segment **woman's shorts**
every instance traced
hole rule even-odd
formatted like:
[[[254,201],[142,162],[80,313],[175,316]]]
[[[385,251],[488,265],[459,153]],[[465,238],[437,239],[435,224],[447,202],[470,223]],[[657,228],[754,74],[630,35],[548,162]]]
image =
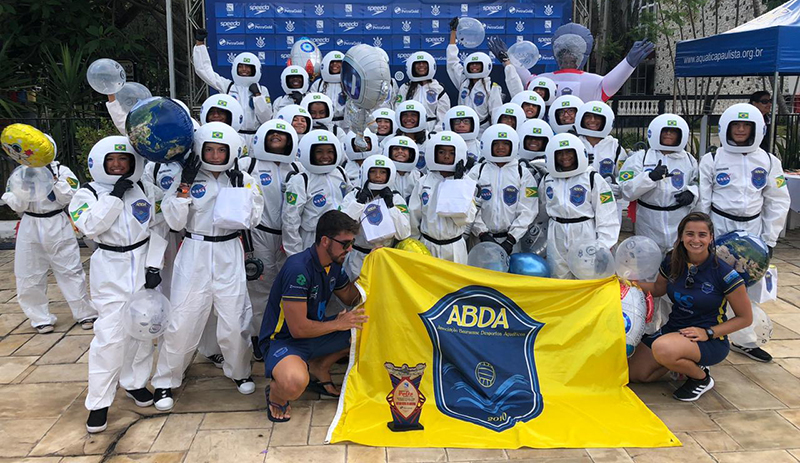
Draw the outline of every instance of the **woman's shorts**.
[[[709,366],[717,364],[723,361],[729,355],[730,347],[727,335],[724,339],[715,338],[707,341],[697,342],[701,356],[698,365],[705,366]],[[677,332],[682,328],[673,327],[668,324],[654,333],[649,335],[645,334],[642,338],[641,342],[649,348],[652,348],[652,343],[659,337],[672,332]]]

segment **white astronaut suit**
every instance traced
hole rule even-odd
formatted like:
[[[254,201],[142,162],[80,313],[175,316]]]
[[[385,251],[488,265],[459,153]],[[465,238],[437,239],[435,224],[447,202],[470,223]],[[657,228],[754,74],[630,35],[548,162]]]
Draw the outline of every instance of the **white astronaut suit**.
[[[314,243],[317,222],[320,216],[329,210],[336,209],[340,206],[344,197],[350,191],[350,184],[344,169],[341,165],[344,155],[340,142],[331,131],[320,130],[311,130],[299,143],[300,160],[304,171],[291,177],[287,185],[282,215],[283,225],[282,243],[287,256],[296,254],[306,249]],[[329,165],[316,165],[312,154],[315,145],[327,145],[333,145],[335,152],[335,161]]]
[[[9,190],[2,195],[2,201],[21,216],[16,237],[14,265],[18,303],[34,328],[56,324],[57,317],[48,310],[47,285],[47,270],[52,268],[57,283],[69,306],[75,320],[79,323],[97,318],[97,313],[88,296],[85,275],[81,262],[79,246],[71,223],[63,209],[68,206],[79,186],[78,179],[68,167],[54,161],[46,167],[54,177],[53,189],[47,198],[33,202],[24,201]],[[56,149],[55,142],[48,136]]]
[[[344,162],[344,167],[350,184],[354,186],[361,186],[366,179],[363,179],[361,174],[363,161],[373,154],[380,154],[381,150],[378,138],[370,129],[365,129],[364,134],[364,139],[368,144],[368,148],[363,150],[358,149],[356,145],[356,132],[349,132],[345,137],[343,144],[346,159]]]
[[[411,82],[402,85],[397,92],[396,105],[408,100],[413,100],[421,103],[425,106],[427,115],[426,120],[426,128],[429,133],[438,129],[444,120],[445,115],[450,107],[450,100],[443,86],[434,78],[436,71],[436,62],[432,55],[426,52],[420,51],[410,55],[406,62],[406,74]],[[418,62],[424,62],[428,64],[428,73],[423,75],[417,75],[413,65]]]
[[[94,334],[89,351],[88,393],[84,403],[88,410],[99,410],[110,406],[114,399],[118,384],[129,391],[145,388],[152,367],[153,341],[139,341],[126,334],[123,309],[131,295],[144,287],[147,268],[161,269],[166,241],[151,230],[160,218],[155,206],[155,191],[146,184],[139,182],[144,168],[144,159],[135,152],[125,136],[110,136],[99,141],[88,154],[88,165],[93,181],[77,191],[68,205],[70,214],[77,228],[98,245],[90,260],[91,295],[99,316],[94,325]],[[134,185],[118,197],[111,194],[121,176],[106,174],[105,159],[109,153],[127,153],[132,161],[129,179]]]
[[[290,65],[283,69],[280,77],[280,81],[284,94],[274,100],[272,107],[273,109],[273,114],[277,114],[282,108],[292,104],[300,104],[303,98],[309,89],[309,78],[305,69],[300,66],[294,65]],[[298,76],[302,78],[302,82],[300,88],[289,88],[288,78]]]
[[[573,278],[567,263],[567,256],[570,246],[582,241],[595,240],[610,249],[617,244],[620,228],[617,209],[611,189],[607,182],[588,165],[588,157],[583,142],[574,135],[562,132],[552,137],[546,151],[546,160],[548,172],[540,184],[538,192],[540,198],[545,204],[550,218],[547,239],[547,260],[554,278]],[[577,167],[570,171],[563,171],[556,165],[555,156],[559,150],[574,150],[577,155]]]
[[[302,100],[301,105],[308,113],[313,121],[312,130],[325,130],[334,133],[340,142],[344,142],[347,132],[333,121],[334,117],[334,108],[332,100],[327,96],[321,93],[308,93]],[[315,103],[320,103],[324,104],[326,108],[324,117],[320,117],[314,118],[310,106]]]
[[[200,168],[195,179],[188,188],[189,198],[177,197],[180,181],[173,182],[162,203],[164,218],[172,229],[186,229],[186,236],[176,258],[171,293],[173,309],[170,322],[160,346],[157,368],[151,382],[156,389],[156,406],[160,411],[172,408],[172,398],[159,397],[159,389],[166,390],[180,386],[184,372],[196,350],[212,306],[218,317],[217,338],[224,357],[223,373],[234,381],[242,394],[252,393],[255,389],[250,376],[250,346],[249,331],[252,315],[251,308],[246,304],[247,292],[243,250],[239,230],[227,229],[214,225],[213,218],[218,196],[223,188],[233,187],[227,172],[233,165],[241,149],[241,140],[235,130],[222,122],[212,122],[202,126],[195,134],[194,152],[200,157]],[[250,222],[253,226],[259,222],[264,206],[264,200],[254,179],[245,172],[241,172],[251,209]],[[206,142],[225,144],[229,149],[227,162],[219,165],[205,163],[202,157],[203,147]],[[216,178],[212,172],[220,172]]]
[[[500,86],[491,82],[490,75],[493,63],[487,54],[480,52],[473,53],[467,56],[463,63],[459,60],[458,47],[454,44],[449,44],[446,51],[448,76],[459,92],[458,104],[468,106],[474,109],[478,115],[480,123],[480,134],[490,125],[491,114],[494,109],[502,104],[502,90]],[[482,69],[478,72],[470,72],[466,69],[470,63],[482,63]],[[479,79],[473,85],[471,79]]]
[[[696,209],[711,215],[717,237],[734,230],[742,230],[761,237],[769,247],[774,247],[786,221],[790,203],[790,198],[781,162],[777,157],[759,148],[766,131],[763,115],[753,105],[743,103],[733,105],[724,112],[720,119],[720,141],[722,146],[714,153],[705,154],[700,160],[700,197]],[[746,122],[752,125],[751,137],[745,146],[736,145],[730,137],[731,124],[738,121]]]
[[[407,204],[416,184],[419,183],[421,176],[420,172],[416,167],[420,153],[417,145],[411,138],[403,136],[395,136],[386,140],[383,145],[383,155],[391,159],[391,155],[392,147],[398,147],[407,148],[410,154],[408,162],[402,162],[392,159],[394,163],[395,169],[397,174],[394,179],[394,189],[398,191]]]
[[[270,95],[267,88],[259,84],[261,76],[261,62],[254,53],[244,52],[236,56],[232,64],[231,80],[217,74],[213,69],[206,45],[196,45],[193,49],[193,62],[197,75],[207,84],[219,92],[233,96],[240,102],[245,117],[239,133],[245,136],[246,144],[242,154],[248,154],[253,135],[261,124],[271,119],[273,113]],[[238,74],[238,67],[239,63],[250,66],[255,69],[252,76],[242,76]],[[258,85],[260,96],[256,97],[251,93],[249,88],[253,83]]]
[[[480,119],[477,112],[471,106],[459,105],[451,108],[447,111],[439,128],[444,131],[452,131],[458,133],[466,144],[467,154],[468,158],[478,161],[481,156],[481,148],[479,136],[481,129]],[[458,132],[456,129],[456,119],[469,119],[472,121],[470,130],[465,132]]]
[[[392,193],[391,205],[383,199],[389,211],[389,217],[395,228],[394,236],[371,242],[367,241],[363,227],[356,236],[352,250],[347,256],[345,263],[345,269],[351,281],[355,281],[359,276],[363,262],[367,255],[376,247],[392,246],[394,240],[403,240],[409,237],[411,231],[409,214],[405,200],[399,192],[393,189],[393,182],[396,173],[394,163],[389,158],[382,155],[370,155],[361,166],[361,177],[364,181],[361,186],[353,189],[343,200],[340,210],[355,220],[359,221],[366,220],[364,213],[368,205],[378,198],[382,198],[381,190],[387,189]],[[390,170],[387,182],[383,184],[374,184],[368,181],[368,173],[371,168],[384,168]],[[380,221],[386,218],[381,216]]]
[[[451,217],[440,216],[437,212],[440,185],[453,177],[444,177],[441,172],[456,172],[456,166],[459,162],[465,165],[467,161],[466,145],[461,137],[454,132],[444,131],[432,135],[427,143],[425,154],[429,172],[422,177],[409,198],[409,212],[411,216],[411,236],[420,239],[430,251],[433,256],[458,263],[467,264],[467,247],[463,236],[474,221],[477,209],[473,199],[465,216]],[[453,164],[440,164],[435,162],[436,147],[441,145],[455,147],[455,159]]]
[[[650,237],[657,243],[663,254],[672,249],[677,238],[678,224],[693,208],[698,199],[698,165],[696,159],[685,148],[691,135],[688,125],[684,119],[674,114],[663,114],[654,119],[648,127],[649,150],[634,152],[624,163],[619,174],[619,188],[625,201],[637,201],[635,234]],[[676,146],[663,145],[660,139],[662,130],[675,127],[681,131],[681,137]],[[671,176],[653,180],[649,173],[660,164],[667,167],[665,171]],[[690,191],[692,198],[681,204],[675,196],[685,191]]]
[[[519,138],[516,132],[505,124],[495,124],[486,129],[481,139],[483,161],[472,168],[471,176],[477,180],[477,201],[478,211],[470,233],[478,237],[485,233],[498,244],[508,240],[511,245],[519,249],[518,244],[536,218],[539,207],[536,182],[528,169],[522,166],[517,158]],[[492,151],[493,143],[502,141],[511,142],[511,151],[509,156],[495,156]]]
[[[309,88],[309,92],[315,92],[324,94],[333,102],[334,111],[332,121],[341,128],[346,130],[349,128],[347,122],[344,118],[345,106],[347,102],[347,96],[341,84],[341,70],[337,73],[331,73],[331,64],[337,61],[340,65],[344,59],[345,54],[339,51],[335,50],[325,55],[320,66],[320,77],[311,84]]]

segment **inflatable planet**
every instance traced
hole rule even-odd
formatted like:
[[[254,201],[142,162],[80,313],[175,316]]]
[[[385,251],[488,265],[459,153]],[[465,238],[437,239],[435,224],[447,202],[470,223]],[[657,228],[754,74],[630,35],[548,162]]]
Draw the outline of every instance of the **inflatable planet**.
[[[193,143],[194,127],[188,113],[177,103],[169,98],[153,97],[138,102],[130,111],[126,120],[126,130],[130,141],[136,152],[150,161],[162,163],[180,161],[191,148]]]
[[[468,265],[472,266],[505,273],[509,271],[509,257],[505,250],[498,244],[494,242],[481,242],[475,246],[469,251],[468,258]]]
[[[510,256],[509,273],[521,275],[549,278],[550,276],[550,270],[549,265],[545,259],[533,253],[526,253],[515,253]]]
[[[431,256],[430,252],[424,244],[420,241],[413,238],[408,238],[397,243],[394,247],[397,249],[411,252],[424,255]]]
[[[625,328],[626,342],[626,352],[628,357],[632,356],[644,333],[647,315],[649,311],[652,312],[652,298],[649,298],[649,308],[648,305],[648,299],[642,290],[635,286],[630,285],[620,280],[622,314]]]
[[[767,245],[761,238],[743,231],[734,231],[718,237],[715,242],[717,257],[733,267],[742,277],[748,287],[759,281],[766,273],[769,267],[769,257]]]

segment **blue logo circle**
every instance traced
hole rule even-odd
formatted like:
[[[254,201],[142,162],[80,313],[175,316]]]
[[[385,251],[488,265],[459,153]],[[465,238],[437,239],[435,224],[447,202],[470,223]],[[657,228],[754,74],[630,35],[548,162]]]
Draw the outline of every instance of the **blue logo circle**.
[[[480,192],[480,197],[484,200],[490,200],[492,196],[492,191],[488,188],[482,188]]]
[[[164,190],[168,190],[174,182],[174,178],[170,176],[166,176],[161,179],[160,184],[161,188]]]
[[[318,207],[323,207],[326,203],[326,197],[322,194],[318,194],[314,196],[312,201],[315,206]]]
[[[623,316],[625,325],[625,332],[626,334],[630,332],[632,325],[630,318],[627,314],[623,312]]]
[[[426,206],[429,200],[429,196],[427,192],[423,192],[421,196],[422,204]]]
[[[272,181],[272,178],[269,173],[261,173],[260,176],[260,180],[262,185],[265,186],[269,185]]]
[[[301,44],[301,47],[300,47],[303,52],[312,52],[314,49],[313,45],[309,42],[305,42]]]
[[[548,199],[552,199],[553,197],[553,190],[551,186],[548,186],[545,191],[546,195]]]
[[[729,174],[725,173],[721,173],[716,176],[716,180],[719,185],[724,186],[729,184],[731,180],[731,178]]]
[[[206,187],[204,185],[200,184],[196,184],[191,187],[191,195],[196,198],[201,198],[205,195],[206,191]]]
[[[93,167],[93,159],[90,157],[88,160],[88,167],[91,168]]]

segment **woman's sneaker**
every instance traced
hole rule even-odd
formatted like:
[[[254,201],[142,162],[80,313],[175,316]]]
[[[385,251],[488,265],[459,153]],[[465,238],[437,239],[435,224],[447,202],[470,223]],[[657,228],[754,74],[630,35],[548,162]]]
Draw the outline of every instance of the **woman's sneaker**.
[[[54,325],[50,324],[46,324],[48,325],[42,325],[35,327],[35,328],[39,334],[45,334],[52,333],[54,330]]]
[[[224,360],[224,358],[222,354],[215,354],[213,355],[205,357],[212,362],[217,368],[223,368]]]
[[[154,400],[153,394],[146,388],[142,388],[135,390],[126,390],[126,396],[134,400],[135,404],[139,407],[148,407],[153,404]]]
[[[673,393],[673,397],[678,400],[688,402],[696,401],[706,392],[713,388],[714,382],[707,367],[701,367],[706,374],[705,378],[701,380],[691,378],[687,379],[685,383]]]
[[[107,427],[107,417],[108,407],[104,408],[90,411],[90,413],[86,423],[86,428],[89,433],[98,433],[104,431]]]
[[[772,357],[769,353],[758,347],[754,348],[750,348],[741,346],[731,343],[730,347],[732,351],[739,353],[748,357],[756,361],[767,363],[772,361]]]

